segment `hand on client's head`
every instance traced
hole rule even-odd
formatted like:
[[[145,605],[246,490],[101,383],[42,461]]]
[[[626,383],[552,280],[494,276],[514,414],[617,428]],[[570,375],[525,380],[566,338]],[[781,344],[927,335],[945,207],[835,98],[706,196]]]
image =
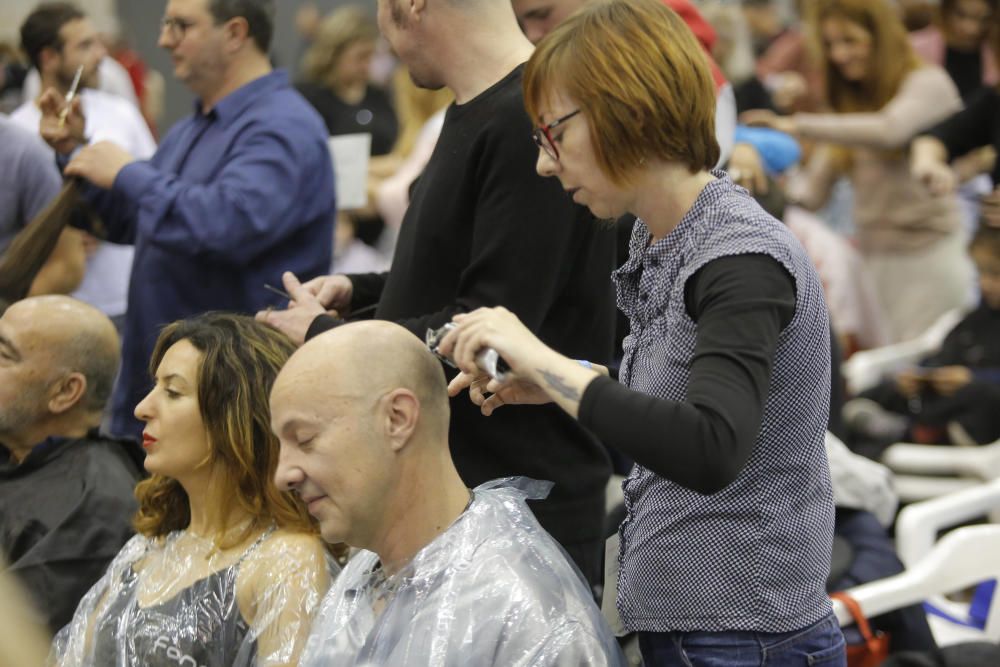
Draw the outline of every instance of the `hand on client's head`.
[[[290,338],[298,345],[303,345],[310,326],[317,316],[327,313],[324,307],[314,292],[309,289],[308,284],[303,285],[292,272],[285,272],[282,277],[283,284],[291,299],[286,310],[275,310],[271,308],[260,311],[256,314],[256,319],[276,328]],[[335,310],[328,313],[335,316],[339,315]]]

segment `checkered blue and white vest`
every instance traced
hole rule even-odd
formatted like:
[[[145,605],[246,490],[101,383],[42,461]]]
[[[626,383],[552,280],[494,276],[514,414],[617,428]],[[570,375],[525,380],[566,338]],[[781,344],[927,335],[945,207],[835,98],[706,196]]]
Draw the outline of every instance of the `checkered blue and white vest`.
[[[621,526],[620,574],[617,605],[626,628],[633,631],[733,631],[788,632],[809,626],[831,611],[824,587],[829,570],[834,518],[831,484],[824,444],[829,405],[830,359],[828,317],[821,284],[803,248],[784,226],[764,212],[757,203],[722,172],[714,172],[718,179],[706,187],[689,213],[668,236],[649,246],[649,230],[638,220],[632,236],[629,261],[614,274],[620,308],[630,319],[631,333],[625,340],[620,379],[628,387],[665,399],[684,402],[698,328],[685,309],[684,283],[708,262],[724,256],[765,253],[780,262],[795,280],[796,306],[792,321],[780,334],[760,429],[752,455],[737,479],[716,494],[704,495],[675,484],[636,464],[623,486],[628,515]],[[663,433],[663,447],[671,448],[671,433]]]

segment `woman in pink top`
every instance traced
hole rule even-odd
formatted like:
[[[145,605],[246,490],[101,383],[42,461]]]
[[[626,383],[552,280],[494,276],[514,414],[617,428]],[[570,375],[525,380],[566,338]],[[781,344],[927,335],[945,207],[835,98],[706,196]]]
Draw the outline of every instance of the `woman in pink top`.
[[[744,113],[744,122],[772,127],[818,143],[803,171],[788,184],[789,198],[811,209],[825,204],[832,187],[841,174],[849,177],[853,185],[855,238],[871,274],[894,340],[903,340],[920,334],[943,313],[965,304],[972,292],[972,273],[964,249],[959,211],[954,196],[932,194],[909,174],[906,151],[913,137],[961,109],[961,101],[956,86],[940,66],[924,64],[910,46],[902,21],[887,0],[818,0],[811,5],[808,27],[820,48],[827,100],[832,113],[800,113],[783,117],[762,110]]]

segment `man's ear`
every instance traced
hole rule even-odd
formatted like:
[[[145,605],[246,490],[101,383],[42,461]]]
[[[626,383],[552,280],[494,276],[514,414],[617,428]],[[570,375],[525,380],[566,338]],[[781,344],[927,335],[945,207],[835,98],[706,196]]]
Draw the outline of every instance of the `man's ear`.
[[[226,38],[226,50],[231,53],[238,51],[252,39],[249,34],[249,25],[247,21],[244,17],[235,17],[227,21],[224,27]]]
[[[52,385],[48,403],[48,411],[54,415],[62,415],[71,410],[79,404],[87,389],[87,381],[85,376],[81,373],[75,371],[66,375]]]
[[[421,18],[426,9],[426,0],[404,0],[404,2],[408,2],[407,10],[411,19],[418,20]]]
[[[386,429],[386,434],[390,440],[393,451],[399,452],[410,442],[420,420],[420,405],[419,400],[413,392],[404,388],[399,388],[387,394],[383,399],[383,405]]]

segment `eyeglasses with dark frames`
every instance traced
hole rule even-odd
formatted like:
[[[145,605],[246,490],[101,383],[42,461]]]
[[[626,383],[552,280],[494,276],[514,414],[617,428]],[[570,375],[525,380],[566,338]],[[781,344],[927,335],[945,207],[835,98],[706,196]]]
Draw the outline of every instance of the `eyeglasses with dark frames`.
[[[195,22],[185,19],[174,17],[164,17],[161,21],[161,29],[167,30],[171,37],[177,40],[183,40],[187,30],[195,24]]]
[[[535,143],[551,157],[555,161],[559,161],[559,153],[551,132],[556,127],[565,122],[579,113],[582,109],[577,109],[547,124],[536,127],[533,131],[533,136]]]

